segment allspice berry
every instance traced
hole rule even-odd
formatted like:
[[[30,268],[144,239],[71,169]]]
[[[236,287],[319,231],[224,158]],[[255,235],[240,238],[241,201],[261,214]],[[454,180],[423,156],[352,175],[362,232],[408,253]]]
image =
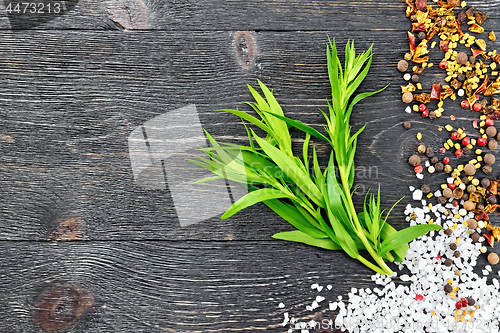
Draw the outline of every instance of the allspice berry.
[[[411,122],[407,121],[403,123],[403,127],[406,129],[410,129],[411,127]]]
[[[481,181],[481,185],[486,188],[490,186],[491,182],[488,178],[484,177],[486,178],[482,178]]]
[[[488,165],[484,165],[486,166],[483,166],[482,171],[486,174],[490,174],[492,171],[492,167]]]
[[[495,140],[493,139],[489,141],[488,144],[488,148],[491,150],[495,150],[498,146],[498,142]]]
[[[450,284],[446,283],[448,284],[445,284],[444,289],[445,292],[449,294],[450,293],[452,292],[453,288]]]
[[[452,197],[453,194],[451,189],[449,188],[445,188],[442,193],[443,196],[448,199],[448,198]]]
[[[444,234],[448,236],[452,235],[453,231],[452,229],[448,228],[444,230]]]
[[[494,137],[497,133],[497,131],[495,127],[494,126],[490,126],[486,128],[486,135],[490,137]]]
[[[466,164],[464,168],[464,172],[468,175],[474,175],[476,173],[476,169],[474,165],[472,164]]]
[[[450,243],[450,244],[449,246],[452,251],[455,251],[457,248],[457,244],[455,243]]]
[[[399,71],[403,72],[407,71],[408,67],[409,66],[407,61],[403,59],[398,62],[397,67]]]
[[[411,103],[413,100],[413,94],[410,92],[405,92],[402,96],[402,101],[405,103]]]
[[[484,162],[489,165],[493,165],[495,162],[495,156],[490,153],[489,153],[484,156]]]
[[[420,164],[421,160],[419,156],[415,154],[413,155],[409,158],[409,164],[414,167]]]
[[[474,219],[469,219],[467,222],[468,228],[471,229],[476,229],[478,226],[478,224],[476,220]]]
[[[441,162],[437,162],[435,165],[435,170],[439,172],[443,171],[444,168],[444,164]]]
[[[453,262],[452,259],[448,258],[444,261],[445,266],[449,266],[448,267],[452,265]]]
[[[471,236],[472,241],[477,242],[479,240],[480,236],[478,232],[474,232]]]
[[[453,197],[457,200],[461,199],[463,195],[464,192],[462,188],[458,187],[456,187],[453,191]]]
[[[460,251],[455,251],[453,254],[454,257],[456,258],[460,257]]]
[[[419,76],[415,74],[413,76],[412,74],[411,80],[416,83],[419,81]]]
[[[499,257],[496,253],[492,252],[488,255],[488,261],[491,265],[495,265],[499,263]]]
[[[442,205],[446,203],[446,199],[442,196],[441,196],[437,198],[437,202]]]
[[[457,54],[456,58],[456,62],[459,64],[463,65],[467,63],[468,59],[467,53],[461,52]]]
[[[498,132],[496,138],[496,140],[500,141],[500,132]]]
[[[466,298],[468,302],[469,307],[470,306],[474,306],[475,304],[475,300],[473,298],[469,297],[467,298]]]
[[[474,209],[475,207],[475,203],[473,201],[469,200],[468,200],[464,202],[463,207],[465,210],[470,211]]]
[[[430,192],[431,190],[429,185],[425,184],[421,186],[421,191],[425,194],[431,193]]]
[[[434,152],[432,148],[433,147],[427,147],[426,150],[425,155],[426,153],[426,156],[430,158],[434,157]]]

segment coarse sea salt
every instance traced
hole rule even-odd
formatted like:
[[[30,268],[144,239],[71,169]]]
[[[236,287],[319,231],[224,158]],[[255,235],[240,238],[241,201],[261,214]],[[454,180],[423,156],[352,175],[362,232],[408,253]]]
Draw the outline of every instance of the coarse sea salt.
[[[473,269],[480,254],[481,241],[473,244],[462,221],[475,215],[469,214],[459,219],[444,215],[445,208],[459,212],[451,203],[444,206],[436,204],[434,224],[441,224],[444,228],[451,227],[456,220],[460,222],[451,236],[445,236],[443,230],[430,233],[411,242],[404,261],[396,264],[400,270],[407,269],[410,273],[404,272],[397,278],[397,273],[392,276],[383,276],[377,273],[371,276],[371,280],[380,287],[361,289],[352,288],[348,294],[348,302],[344,302],[341,295],[337,296],[337,301],[329,302],[329,309],[338,313],[333,323],[343,331],[353,332],[433,333],[464,332],[481,333],[500,333],[500,321],[494,312],[500,303],[500,282],[495,278],[491,279],[493,284],[488,284],[487,277],[493,270],[490,265],[486,265],[479,276]],[[467,325],[455,319],[455,300],[462,298],[473,297],[479,308],[467,307],[468,313],[463,317]],[[424,213],[426,207],[413,207],[409,203],[405,208],[406,216],[414,212],[418,216],[415,221],[410,221],[413,225],[427,223],[430,217]],[[448,280],[453,280],[453,285],[460,288],[456,293],[456,299],[451,298],[443,289]],[[458,237],[462,238],[458,248],[462,255],[458,258],[453,257],[454,251],[444,244],[455,242]],[[296,322],[292,331],[296,332],[298,327],[304,332],[316,328],[309,322],[300,322],[299,327]],[[311,306],[306,306],[307,310],[314,311],[326,297],[317,295]],[[442,264],[446,258],[453,258],[453,265],[449,267]],[[318,290],[319,284],[313,284],[310,288]],[[454,273],[457,269],[461,270],[459,277]],[[475,311],[472,318],[470,311]]]

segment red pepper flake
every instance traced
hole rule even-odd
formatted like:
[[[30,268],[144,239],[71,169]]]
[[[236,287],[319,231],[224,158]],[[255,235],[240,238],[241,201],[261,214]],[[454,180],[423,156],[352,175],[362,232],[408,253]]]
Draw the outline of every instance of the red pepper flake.
[[[440,45],[439,43],[440,48],[443,52],[447,52],[449,49],[449,41],[447,40],[445,41],[440,41]]]
[[[484,51],[476,49],[471,49],[473,56],[473,57],[477,57],[476,58],[480,55],[484,53]]]
[[[453,121],[456,119],[454,115],[450,115],[450,120]]]
[[[480,128],[478,126],[477,120],[474,120],[473,123],[473,127],[476,129]]]
[[[463,154],[463,150],[461,149],[457,149],[455,152],[456,157],[461,157]]]
[[[442,257],[438,254],[435,258],[436,260],[440,260]]]
[[[489,221],[489,215],[484,212],[479,212],[479,213],[475,215],[475,219],[478,221],[482,220],[485,221]]]
[[[440,148],[440,153],[445,153],[446,151],[447,150],[443,147]]]
[[[424,299],[423,295],[419,294],[416,294],[415,299],[417,301],[422,301]]]
[[[414,35],[410,32],[408,32],[409,43],[410,49],[410,53],[412,57],[414,56],[416,47],[416,39]]]
[[[416,32],[417,33],[422,32],[426,32],[426,28],[424,23],[418,24],[420,23],[413,23],[412,26],[412,32]]]
[[[430,99],[433,100],[440,99],[441,91],[441,87],[440,83],[436,83],[432,85],[431,90]]]
[[[494,125],[494,121],[490,118],[489,117],[485,120],[485,124],[488,126],[492,126]]]
[[[486,234],[482,234],[482,235],[487,241],[491,248],[495,247],[494,246],[494,239],[492,235],[487,233]]]

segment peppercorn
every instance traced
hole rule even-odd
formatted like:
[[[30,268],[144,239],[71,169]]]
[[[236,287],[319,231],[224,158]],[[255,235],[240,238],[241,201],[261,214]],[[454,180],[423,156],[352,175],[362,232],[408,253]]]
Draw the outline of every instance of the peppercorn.
[[[475,203],[472,201],[468,200],[466,201],[465,201],[463,205],[464,209],[467,209],[465,210],[470,211],[474,209],[475,207]]]
[[[489,187],[491,183],[489,179],[485,177],[486,178],[482,178],[481,181],[481,185],[486,188],[487,187]]]
[[[450,266],[451,266],[453,262],[452,259],[448,258],[444,261],[445,266],[449,267]]]
[[[440,172],[443,171],[444,167],[443,163],[439,162],[438,162],[434,164],[436,171]]]
[[[474,111],[481,111],[483,107],[480,103],[474,103],[473,107]]]
[[[452,293],[453,288],[450,284],[446,283],[448,284],[445,284],[444,289],[445,292],[449,294],[451,291]]]
[[[487,139],[482,137],[481,137],[477,139],[477,143],[479,146],[483,146],[483,147],[487,145]]]
[[[490,204],[496,204],[497,202],[497,197],[494,195],[492,195],[490,196],[485,200]]]
[[[409,216],[411,220],[416,220],[417,216],[417,214],[413,212],[409,215]]]
[[[467,299],[469,307],[470,306],[474,306],[475,304],[475,300],[473,298],[469,297]]]
[[[432,156],[430,160],[431,164],[436,164],[439,160],[436,156]]]
[[[423,32],[419,32],[417,36],[420,40],[422,40],[426,38],[426,34]]]
[[[467,147],[464,147],[463,150],[463,154],[465,155],[469,155],[471,153],[471,149]]]
[[[468,228],[472,229],[476,229],[478,225],[477,221],[474,219],[469,219],[467,222]]]
[[[463,82],[464,82],[466,78],[465,74],[459,74],[457,77],[458,81]]]
[[[419,76],[415,74],[413,74],[411,78],[412,81],[416,83],[419,81]]]
[[[457,244],[455,243],[450,243],[450,244],[449,246],[452,251],[455,251],[457,248]]]
[[[488,165],[484,165],[486,166],[483,166],[482,171],[486,174],[490,174],[492,171],[492,167]]]
[[[486,128],[486,135],[490,137],[494,137],[497,133],[497,131],[495,127],[494,126],[490,126]]]
[[[446,173],[451,173],[453,169],[449,164],[447,164],[444,166],[444,170],[442,170]]]
[[[426,152],[425,152],[427,157],[432,158],[434,156],[434,152],[432,148],[433,147],[427,147]]]
[[[462,145],[466,146],[470,144],[471,140],[470,137],[464,137],[462,140]]]
[[[466,185],[467,184],[469,183],[469,178],[467,176],[463,176],[465,177],[462,177],[461,182]]]
[[[484,156],[484,162],[489,165],[493,165],[495,162],[495,156],[489,153]]]
[[[468,200],[469,198],[469,196],[465,191],[462,197],[462,200],[464,200],[464,202]]]
[[[448,199],[448,198],[452,197],[453,193],[451,189],[449,188],[445,188],[442,193],[443,196]]]
[[[414,168],[414,172],[418,174],[423,172],[423,166],[419,164],[420,165],[415,166]]]
[[[479,210],[483,210],[485,207],[483,203],[478,203],[476,208]]]
[[[488,261],[491,265],[495,265],[499,263],[499,257],[496,253],[492,252],[488,255]]]
[[[407,71],[408,67],[408,62],[405,60],[403,59],[398,62],[397,67],[399,71],[403,72]]]
[[[449,228],[448,228],[444,230],[444,234],[448,236],[451,236],[453,232],[453,230]]]
[[[457,269],[454,273],[457,277],[458,276],[461,274],[461,271]]]
[[[429,185],[425,184],[421,186],[421,190],[424,194],[428,194],[431,190]]]
[[[471,236],[471,238],[473,242],[477,242],[479,240],[480,236],[478,232],[474,232]]]
[[[406,129],[410,129],[411,127],[411,122],[407,121],[403,123],[403,127]]]
[[[497,132],[496,140],[499,141],[500,141],[500,132]]]
[[[447,217],[451,215],[451,211],[449,209],[445,209],[445,211],[443,212],[446,217],[447,215]]]
[[[413,94],[410,92],[405,92],[402,96],[402,101],[405,103],[411,103],[413,100]]]
[[[455,251],[453,254],[453,255],[455,258],[459,258],[460,256],[460,251]]]
[[[494,121],[490,118],[486,118],[488,119],[485,119],[485,124],[488,126],[492,126],[494,125]],[[486,102],[487,104],[487,101]]]
[[[409,158],[409,164],[414,167],[420,164],[421,160],[419,156],[415,154],[413,155]]]
[[[418,153],[421,153],[422,154],[426,152],[426,148],[425,145],[419,145],[417,148]]]
[[[443,159],[443,163],[446,164],[448,164],[450,161],[449,157],[444,157]]]
[[[466,164],[464,168],[464,172],[468,175],[474,175],[476,173],[476,169],[473,164]]]
[[[446,203],[446,199],[442,196],[441,196],[437,198],[437,202],[442,205]]]
[[[435,111],[430,111],[429,114],[429,118],[432,120],[436,118],[437,116]]]
[[[463,195],[464,191],[460,187],[456,187],[453,191],[453,197],[457,200],[461,199]]]
[[[428,117],[430,112],[428,111],[430,110],[426,109],[422,111],[421,116],[424,117]]]
[[[469,61],[473,66],[475,64],[476,60],[477,59],[473,56],[469,56]]]
[[[488,102],[488,100],[487,99],[483,99],[480,101],[479,102],[483,108],[487,106]],[[491,121],[491,119],[486,119],[485,121],[486,125],[488,121]]]
[[[476,192],[476,186],[472,184],[470,185],[468,185],[467,188],[467,192],[471,193]]]
[[[491,150],[495,150],[498,146],[498,144],[496,140],[492,139],[493,140],[488,141],[488,148]]]
[[[456,58],[456,62],[459,64],[463,65],[467,63],[468,59],[467,53],[461,52],[457,54]]]

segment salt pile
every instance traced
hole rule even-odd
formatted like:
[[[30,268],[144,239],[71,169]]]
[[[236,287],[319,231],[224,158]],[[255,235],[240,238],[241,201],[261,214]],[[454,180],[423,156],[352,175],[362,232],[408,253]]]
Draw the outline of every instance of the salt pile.
[[[390,276],[373,275],[372,279],[378,287],[362,289],[352,288],[345,303],[341,296],[329,304],[329,310],[338,312],[335,321],[321,322],[297,322],[293,317],[288,320],[288,313],[284,326],[290,323],[289,333],[294,332],[308,333],[313,328],[322,330],[333,331],[337,328],[350,332],[366,332],[381,333],[400,332],[411,333],[466,332],[471,333],[500,332],[500,324],[496,309],[500,302],[500,283],[497,278],[492,278],[492,284],[487,284],[487,277],[492,271],[491,265],[484,266],[482,277],[473,272],[482,246],[483,237],[474,243],[470,237],[471,231],[464,225],[464,221],[474,217],[473,212],[465,213],[451,204],[452,198],[445,204],[430,205],[423,199],[420,191],[410,187],[414,198],[422,207],[414,207],[408,204],[405,210],[406,220],[412,225],[430,223],[442,225],[444,230],[432,232],[417,239],[412,242],[403,263],[398,263],[399,270],[407,269],[411,274],[403,274],[398,279],[409,284],[397,285],[393,280],[397,275]],[[322,296],[306,308],[311,311],[318,307],[318,300],[324,300]],[[453,263],[447,267],[443,262],[448,258],[452,258]],[[323,289],[318,283],[311,287],[319,292]],[[446,228],[454,229],[450,236],[443,233]],[[451,243],[456,244],[456,251],[449,248]],[[465,306],[457,310],[457,301]],[[459,257],[454,256],[457,249],[460,253]],[[440,197],[440,191],[436,191],[435,196]],[[463,300],[471,301],[466,305]]]

